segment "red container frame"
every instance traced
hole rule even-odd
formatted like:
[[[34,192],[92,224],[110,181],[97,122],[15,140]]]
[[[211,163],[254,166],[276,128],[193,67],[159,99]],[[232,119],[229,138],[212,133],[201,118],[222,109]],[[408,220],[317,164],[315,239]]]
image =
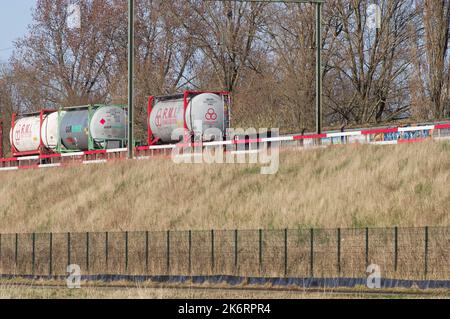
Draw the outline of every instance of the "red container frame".
[[[3,139],[3,120],[4,119],[0,118],[0,159],[4,158]]]
[[[52,154],[53,152],[47,149],[46,148],[43,142],[41,133],[45,115],[50,114],[56,112],[55,110],[44,109],[38,112],[26,114],[27,115],[39,115],[40,120],[39,137],[39,146],[37,150],[30,151],[24,152],[19,152],[14,145],[14,143],[10,143],[11,147],[12,156],[15,157],[29,156],[38,155]],[[11,131],[13,132],[16,124],[16,120],[19,118],[17,113],[13,113],[11,120]]]
[[[189,91],[184,91],[183,95],[184,105],[184,117],[183,115],[184,123],[184,129],[188,131],[188,127],[185,114],[186,114],[189,103],[189,98],[192,96],[209,93],[219,95],[222,97],[227,97],[229,105],[228,116],[231,120],[231,93],[226,91],[193,91],[187,90]],[[159,139],[153,139],[153,132],[151,128],[150,120],[151,113],[155,102],[158,98],[169,97],[171,96],[163,96],[159,97],[153,96],[149,96],[148,100],[147,113],[147,145],[150,146],[154,145],[159,142]]]

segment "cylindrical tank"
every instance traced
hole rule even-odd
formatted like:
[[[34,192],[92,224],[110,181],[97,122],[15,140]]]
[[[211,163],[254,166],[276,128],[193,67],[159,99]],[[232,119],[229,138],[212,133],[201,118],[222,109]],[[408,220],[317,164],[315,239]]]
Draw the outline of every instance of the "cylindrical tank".
[[[161,101],[155,104],[149,117],[149,125],[155,138],[159,138],[161,142],[166,143],[176,142],[172,138],[172,134],[175,129],[184,127],[184,120],[186,120],[189,132],[194,129],[203,132],[210,128],[216,128],[224,132],[224,104],[222,99],[218,94],[204,93],[196,96],[189,101],[187,110],[184,116],[184,100],[180,99]],[[202,124],[202,128],[193,127],[199,120]]]
[[[10,143],[15,147],[18,152],[23,152],[38,151],[40,144],[40,138],[42,138],[43,146],[50,150],[56,149],[58,136],[58,112],[54,112],[49,114],[45,114],[43,118],[42,128],[40,124],[40,116],[31,116],[22,118],[16,121],[14,128],[15,129],[10,131]]]
[[[84,109],[71,110],[67,111],[62,118],[60,129],[61,142],[67,150],[89,150],[89,133],[97,147],[105,147],[105,140],[117,140],[126,138],[127,120],[126,112],[121,107],[111,106],[102,106],[91,110],[91,117],[88,108]]]
[[[15,147],[18,152],[25,152],[38,151],[40,144],[40,116],[31,116],[18,119],[15,123],[14,128],[10,130],[10,141],[11,145]]]
[[[45,117],[42,124],[41,133],[41,137],[44,145],[47,149],[51,150],[55,150],[58,145],[58,116],[62,117],[66,113],[61,111],[58,115],[58,112],[53,112]]]

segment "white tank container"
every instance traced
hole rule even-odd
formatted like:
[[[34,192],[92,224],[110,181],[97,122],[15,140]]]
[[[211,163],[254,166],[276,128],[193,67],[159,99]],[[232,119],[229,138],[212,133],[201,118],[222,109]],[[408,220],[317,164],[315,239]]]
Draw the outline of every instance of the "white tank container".
[[[107,147],[103,140],[108,139],[125,139],[127,136],[127,128],[128,118],[126,110],[120,107],[108,106],[104,106],[95,111],[91,118],[91,122],[89,127],[93,140],[103,147]]]
[[[40,144],[40,134],[41,130],[40,125],[40,116],[31,116],[18,119],[15,124],[13,129],[10,130],[10,143],[15,147],[18,152],[25,152],[38,151]]]
[[[14,129],[10,131],[10,143],[15,147],[18,152],[25,152],[38,151],[40,144],[40,140],[42,137],[43,144],[47,149],[52,150],[56,149],[58,141],[58,112],[54,112],[49,114],[44,115],[42,126],[40,124],[40,116],[31,116],[18,119],[15,124]]]
[[[188,130],[192,131],[196,122],[201,120],[202,124],[202,128],[195,127],[195,130],[201,131],[202,133],[211,128],[216,128],[224,132],[224,104],[223,99],[218,95],[209,93],[205,93],[196,96],[190,100],[185,116],[184,115],[184,99],[162,101],[155,104],[149,118],[149,124],[155,138],[159,138],[161,142],[166,143],[176,142],[176,140],[172,140],[172,134],[175,129],[184,128],[184,119],[187,123]]]
[[[109,106],[105,106],[97,109],[92,116],[90,123],[90,133],[95,142],[102,147],[105,148],[106,144],[103,140],[125,139],[127,136],[127,125],[128,121],[127,117],[127,113],[124,109],[120,107]]]
[[[43,143],[46,148],[50,150],[54,150],[57,148],[59,135],[58,132],[58,112],[54,112],[45,117],[41,130],[41,135]],[[63,117],[65,112],[60,113],[61,118]]]

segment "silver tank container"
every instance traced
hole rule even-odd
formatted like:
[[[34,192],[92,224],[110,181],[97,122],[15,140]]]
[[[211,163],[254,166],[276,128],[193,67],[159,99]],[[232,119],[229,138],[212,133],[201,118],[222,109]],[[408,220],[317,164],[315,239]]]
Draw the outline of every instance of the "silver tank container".
[[[94,143],[94,147],[105,148],[106,144],[105,140],[120,140],[126,138],[127,122],[126,112],[121,107],[113,106],[100,106],[89,110],[88,108],[84,109],[68,110],[61,119],[60,132],[61,141],[64,147],[68,150],[77,150],[84,151],[89,150],[89,133]]]

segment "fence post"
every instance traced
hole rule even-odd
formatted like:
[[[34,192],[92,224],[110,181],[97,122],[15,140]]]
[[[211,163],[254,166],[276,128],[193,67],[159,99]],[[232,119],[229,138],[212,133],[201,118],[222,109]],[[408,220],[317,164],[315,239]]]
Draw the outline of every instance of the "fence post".
[[[89,272],[90,266],[89,253],[90,235],[88,231],[86,234],[86,268],[87,272]]]
[[[425,228],[425,243],[424,260],[424,271],[425,279],[427,278],[428,272],[428,259],[429,241],[429,228],[427,225]]]
[[[71,265],[71,236],[70,231],[67,235],[67,252],[68,262],[68,266]]]
[[[314,229],[311,229],[310,232],[310,277],[313,278],[314,276]]]
[[[191,276],[192,272],[192,232],[191,229],[188,233],[188,261],[189,273]]]
[[[288,231],[289,230],[285,229],[284,234],[284,257],[285,255],[284,262],[284,269],[285,277],[289,276],[288,275]]]
[[[15,266],[17,272],[18,260],[18,235],[16,232],[15,237]]]
[[[149,272],[149,231],[146,231],[146,236],[145,253],[146,271],[147,276]]]
[[[262,275],[263,269],[263,231],[261,228],[259,231],[259,269],[260,275]]]
[[[53,233],[50,233],[49,236],[49,276],[52,276],[53,270]]]
[[[128,273],[128,232],[125,232],[125,272]]]
[[[170,272],[170,231],[171,230],[167,231],[167,238],[166,249],[167,247],[166,256],[167,257],[166,264],[167,274],[171,273]]]
[[[338,228],[337,233],[337,258],[338,272],[339,277],[341,273],[341,228]]]
[[[36,235],[34,232],[32,235],[32,273],[34,276],[35,272],[35,247]]]
[[[238,230],[235,230],[234,233],[234,244],[235,242],[234,249],[234,258],[235,270],[237,273],[238,269]]]
[[[398,227],[395,227],[394,230],[394,271],[397,272],[398,266]]]
[[[211,273],[214,274],[215,266],[215,235],[214,230],[211,230]]]
[[[107,232],[105,232],[105,258],[106,270],[107,274],[109,270],[108,264],[109,266],[109,233]]]
[[[366,265],[366,269],[369,265],[369,229],[367,226],[365,233],[365,251]]]

